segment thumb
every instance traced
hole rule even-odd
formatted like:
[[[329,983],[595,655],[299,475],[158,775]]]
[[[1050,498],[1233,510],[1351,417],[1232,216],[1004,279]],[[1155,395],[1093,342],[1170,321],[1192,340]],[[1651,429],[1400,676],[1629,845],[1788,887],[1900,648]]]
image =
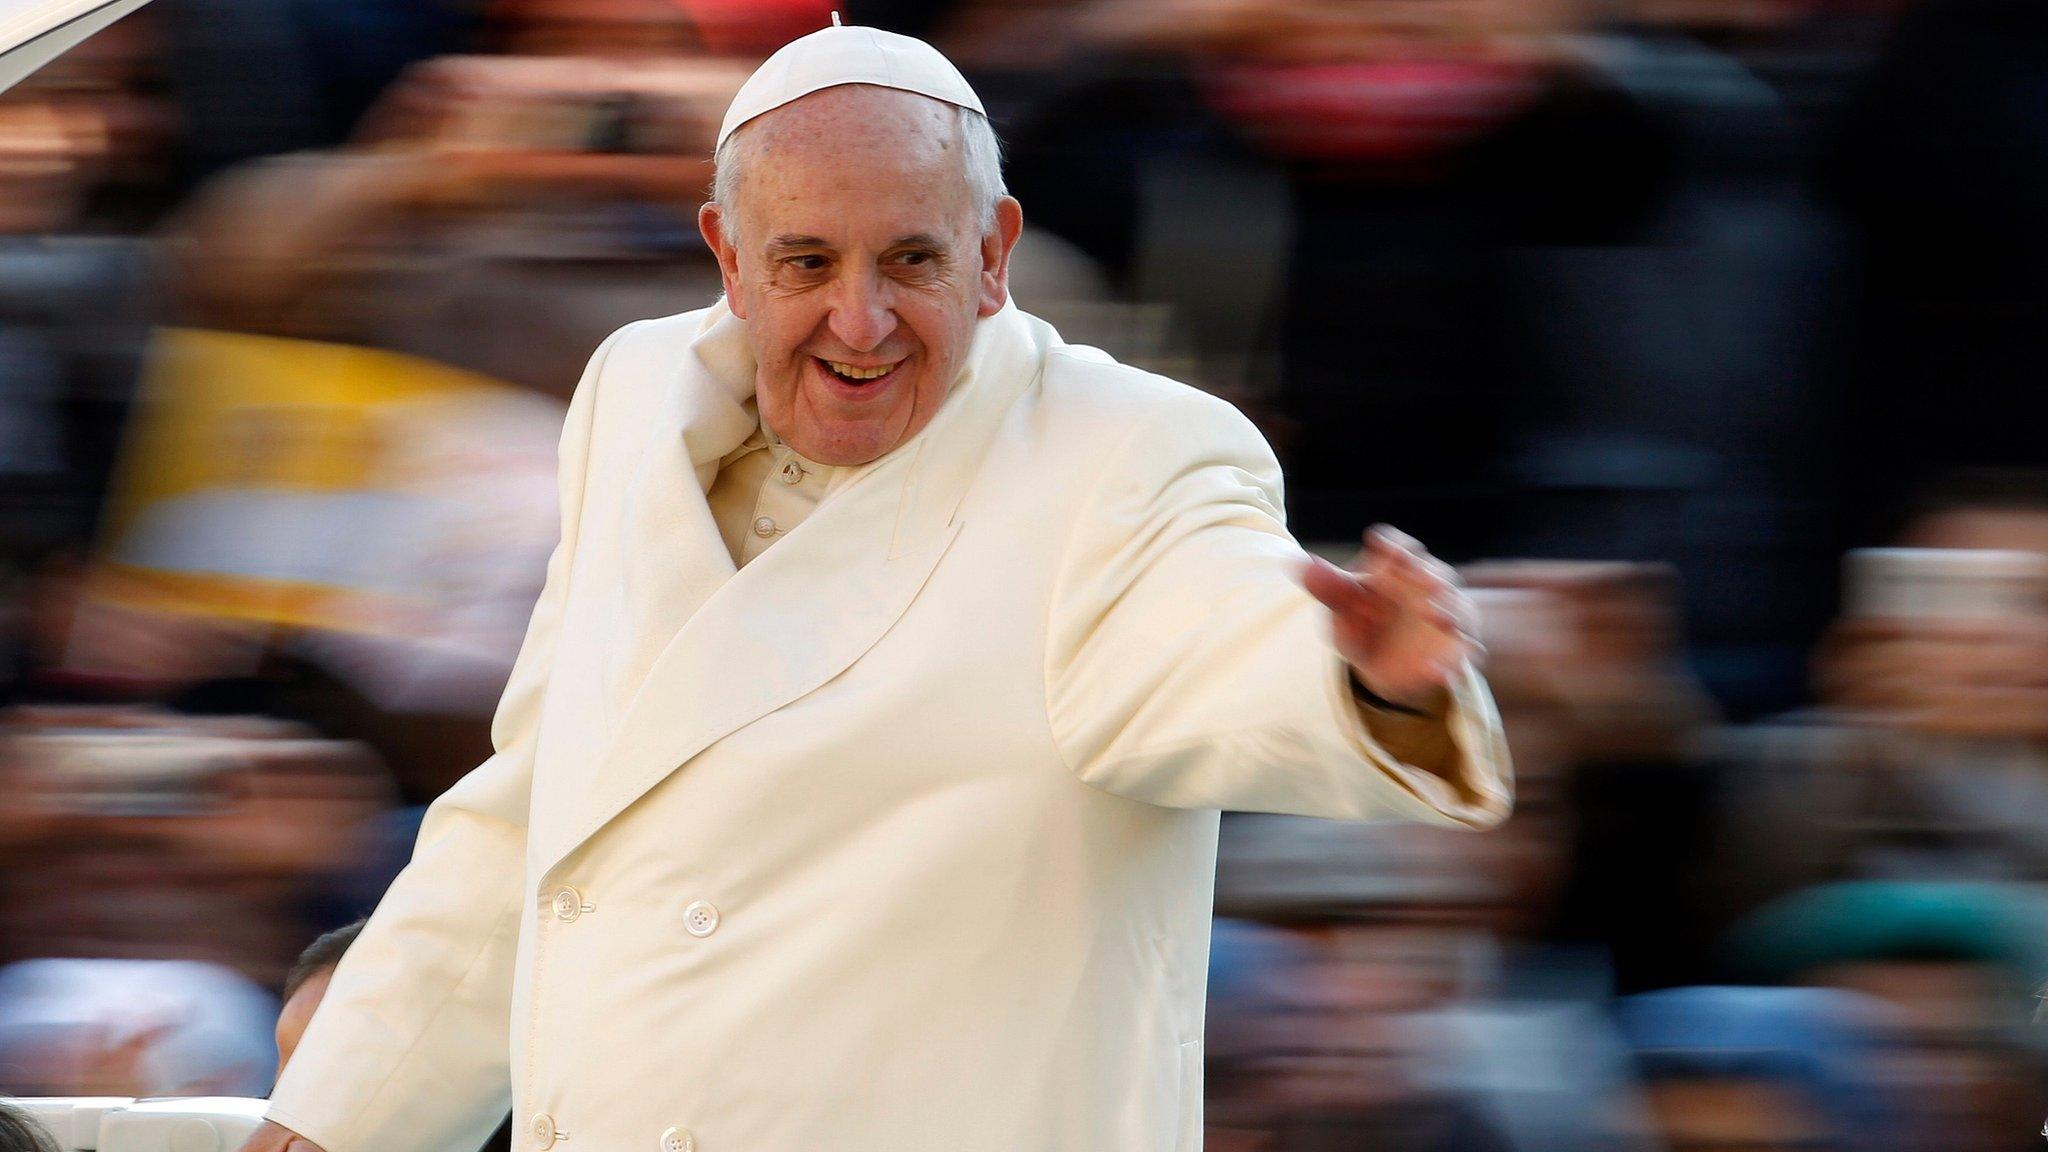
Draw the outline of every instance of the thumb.
[[[1310,594],[1334,612],[1342,614],[1356,605],[1363,593],[1352,575],[1328,561],[1310,554],[1298,569],[1301,582]]]

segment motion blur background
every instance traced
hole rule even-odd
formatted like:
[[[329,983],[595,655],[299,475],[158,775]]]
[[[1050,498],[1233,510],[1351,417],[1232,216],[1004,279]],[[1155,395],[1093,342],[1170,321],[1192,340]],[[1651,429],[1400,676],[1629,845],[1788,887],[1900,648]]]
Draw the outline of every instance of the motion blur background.
[[[1207,1052],[1211,1151],[2030,1149],[2048,1107],[2048,1028],[2031,1022],[2048,963],[2048,511],[2040,382],[2048,365],[2048,8],[2033,0],[900,0],[842,5],[848,20],[928,37],[961,64],[991,107],[1027,217],[1014,294],[1068,336],[1229,397],[1259,421],[1287,463],[1296,534],[1340,559],[1372,521],[1397,523],[1461,566],[1484,606],[1493,677],[1518,764],[1519,812],[1489,835],[1226,816]],[[820,0],[158,0],[0,98],[0,966],[0,1093],[265,1093],[280,978],[308,940],[365,912],[406,857],[421,808],[476,762],[555,533],[553,450],[566,396],[598,340],[623,322],[709,304],[718,280],[693,226],[723,105],[762,56],[828,19]]]

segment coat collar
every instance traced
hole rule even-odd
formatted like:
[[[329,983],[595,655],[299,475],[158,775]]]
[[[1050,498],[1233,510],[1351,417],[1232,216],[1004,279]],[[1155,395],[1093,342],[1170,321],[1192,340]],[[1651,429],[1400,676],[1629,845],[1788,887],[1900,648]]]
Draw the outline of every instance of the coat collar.
[[[721,459],[752,433],[753,358],[740,323],[722,304],[709,310],[664,398],[660,443],[682,441],[663,491],[650,483],[627,495],[652,511],[628,510],[635,533],[663,532],[687,541],[687,557],[655,540],[627,540],[628,568],[639,569],[650,544],[668,570],[649,572],[631,599],[655,598],[634,614],[658,635],[632,638],[648,651],[644,674],[615,687],[630,694],[577,818],[539,848],[550,868],[709,745],[823,685],[863,655],[909,606],[961,528],[956,513],[1006,412],[1037,378],[1045,351],[1058,340],[1049,327],[1010,306],[979,322],[961,375],[931,423],[915,437],[876,461],[852,469],[808,518],[748,565],[735,571],[704,501]]]

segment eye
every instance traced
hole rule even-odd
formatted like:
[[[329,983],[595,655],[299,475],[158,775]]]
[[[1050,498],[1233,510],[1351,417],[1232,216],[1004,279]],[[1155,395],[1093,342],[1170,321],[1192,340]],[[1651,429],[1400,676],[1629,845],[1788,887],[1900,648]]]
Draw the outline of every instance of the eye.
[[[785,266],[801,271],[813,271],[822,270],[826,265],[827,261],[823,256],[816,254],[803,254],[786,258],[783,262]]]
[[[934,253],[924,250],[909,250],[897,254],[894,261],[900,265],[912,267],[922,266],[931,262],[936,258]]]

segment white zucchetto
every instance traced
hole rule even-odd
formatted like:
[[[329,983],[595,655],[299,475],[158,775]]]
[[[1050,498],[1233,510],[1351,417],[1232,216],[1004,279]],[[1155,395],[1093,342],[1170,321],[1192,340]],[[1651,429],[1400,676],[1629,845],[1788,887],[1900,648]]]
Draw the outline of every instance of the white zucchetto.
[[[873,28],[838,25],[836,13],[833,25],[785,44],[757,69],[736,94],[724,118],[717,138],[720,147],[735,130],[754,118],[818,90],[848,84],[866,84],[912,92],[985,114],[982,103],[958,69],[936,49],[922,40]]]

